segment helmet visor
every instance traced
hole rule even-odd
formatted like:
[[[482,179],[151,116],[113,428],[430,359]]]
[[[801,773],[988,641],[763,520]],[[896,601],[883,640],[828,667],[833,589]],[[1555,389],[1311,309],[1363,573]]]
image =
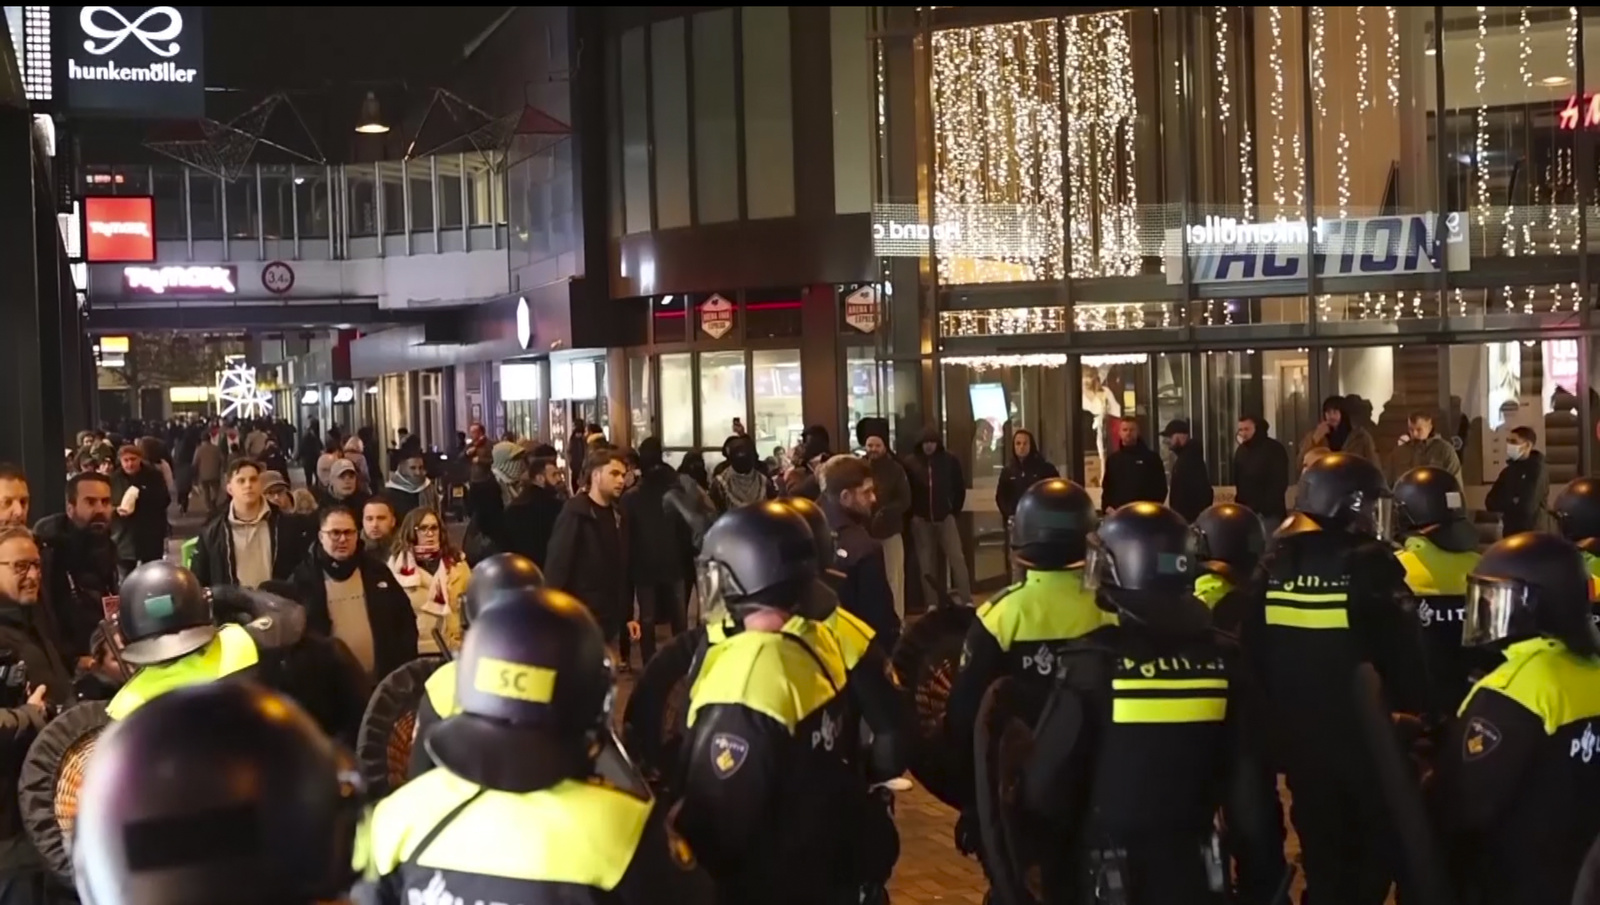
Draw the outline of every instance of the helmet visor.
[[[731,572],[722,562],[703,559],[697,564],[696,587],[699,595],[702,612],[725,612],[730,598],[736,599],[743,594]]]
[[[1387,539],[1393,536],[1395,513],[1392,499],[1374,494],[1358,493],[1351,496],[1348,510],[1350,527],[1355,533],[1368,535],[1381,539]]]
[[[1462,646],[1482,646],[1496,643],[1512,637],[1517,614],[1528,605],[1528,587],[1518,582],[1470,577],[1467,584],[1466,605],[1463,617]]]

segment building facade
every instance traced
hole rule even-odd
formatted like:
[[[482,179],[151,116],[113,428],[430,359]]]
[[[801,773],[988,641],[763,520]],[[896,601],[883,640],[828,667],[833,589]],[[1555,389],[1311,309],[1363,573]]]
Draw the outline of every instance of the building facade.
[[[999,580],[1004,571],[992,491],[1015,428],[1032,430],[1049,459],[1094,486],[1121,420],[1134,419],[1150,442],[1170,419],[1190,420],[1219,488],[1229,484],[1238,417],[1264,416],[1297,467],[1325,396],[1346,396],[1386,457],[1401,439],[1409,414],[1429,411],[1460,452],[1470,499],[1478,502],[1503,465],[1505,433],[1518,424],[1536,428],[1556,485],[1593,468],[1596,444],[1594,301],[1595,134],[1600,117],[1586,84],[1600,79],[1600,21],[1580,7],[1157,7],[1023,8],[877,8],[872,27],[878,91],[876,250],[890,274],[890,322],[884,357],[898,414],[933,413],[950,447],[969,467],[978,579]]]

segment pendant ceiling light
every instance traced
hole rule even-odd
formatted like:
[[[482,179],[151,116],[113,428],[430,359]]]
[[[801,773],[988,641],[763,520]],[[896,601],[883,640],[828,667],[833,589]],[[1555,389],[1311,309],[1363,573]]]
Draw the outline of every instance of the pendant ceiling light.
[[[374,91],[368,91],[362,103],[355,131],[362,134],[383,134],[389,132],[390,128],[383,120],[378,99]]]

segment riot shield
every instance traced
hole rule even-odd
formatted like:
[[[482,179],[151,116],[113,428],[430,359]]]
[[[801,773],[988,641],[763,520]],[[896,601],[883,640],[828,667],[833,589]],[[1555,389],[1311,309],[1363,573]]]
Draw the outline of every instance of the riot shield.
[[[48,869],[58,878],[70,886],[73,873],[71,846],[73,826],[78,810],[78,793],[84,779],[85,768],[99,736],[112,722],[106,711],[106,702],[95,701],[78,704],[64,711],[41,730],[25,755],[18,786],[18,802],[23,826]]]
[[[933,610],[914,621],[902,634],[893,654],[892,664],[900,684],[913,693],[916,716],[917,744],[911,759],[910,771],[933,795],[951,807],[960,807],[965,796],[962,787],[964,757],[949,746],[945,728],[945,716],[952,684],[958,671],[964,640],[976,617],[975,609],[962,606],[945,606]]]
[[[684,736],[689,694],[688,668],[693,663],[676,656],[655,656],[645,666],[627,699],[624,710],[622,744],[641,774],[658,790],[675,772]]]
[[[377,686],[366,707],[357,736],[355,755],[361,773],[373,798],[384,796],[405,783],[416,732],[417,712],[426,692],[425,682],[445,661],[439,657],[425,657],[406,663],[389,674]]]
[[[991,895],[996,905],[1035,905],[1043,900],[1041,870],[1037,850],[1038,833],[1026,814],[1023,778],[1034,751],[1034,736],[1012,678],[999,679],[988,687],[979,711],[974,738],[974,785],[981,843],[981,859],[991,883]]]
[[[1353,691],[1362,739],[1372,756],[1381,789],[1396,832],[1402,866],[1400,886],[1407,902],[1423,905],[1452,905],[1453,899],[1444,860],[1431,826],[1417,774],[1398,741],[1381,679],[1372,665],[1363,663],[1354,674]]]

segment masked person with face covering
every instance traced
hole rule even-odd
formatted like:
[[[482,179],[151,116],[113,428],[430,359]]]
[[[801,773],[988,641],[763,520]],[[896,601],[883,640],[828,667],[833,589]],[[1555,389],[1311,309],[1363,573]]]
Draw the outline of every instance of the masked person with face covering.
[[[770,479],[758,467],[757,455],[753,444],[747,437],[737,436],[728,438],[723,450],[728,467],[719,470],[711,480],[710,494],[719,513],[742,506],[775,498],[778,492]]]
[[[109,532],[112,508],[111,485],[106,476],[90,471],[69,478],[66,490],[66,512],[47,516],[34,527],[44,563],[44,583],[46,598],[55,617],[67,653],[76,658],[86,657],[91,651],[90,638],[104,617],[103,598],[115,595],[118,584],[117,553]]]

